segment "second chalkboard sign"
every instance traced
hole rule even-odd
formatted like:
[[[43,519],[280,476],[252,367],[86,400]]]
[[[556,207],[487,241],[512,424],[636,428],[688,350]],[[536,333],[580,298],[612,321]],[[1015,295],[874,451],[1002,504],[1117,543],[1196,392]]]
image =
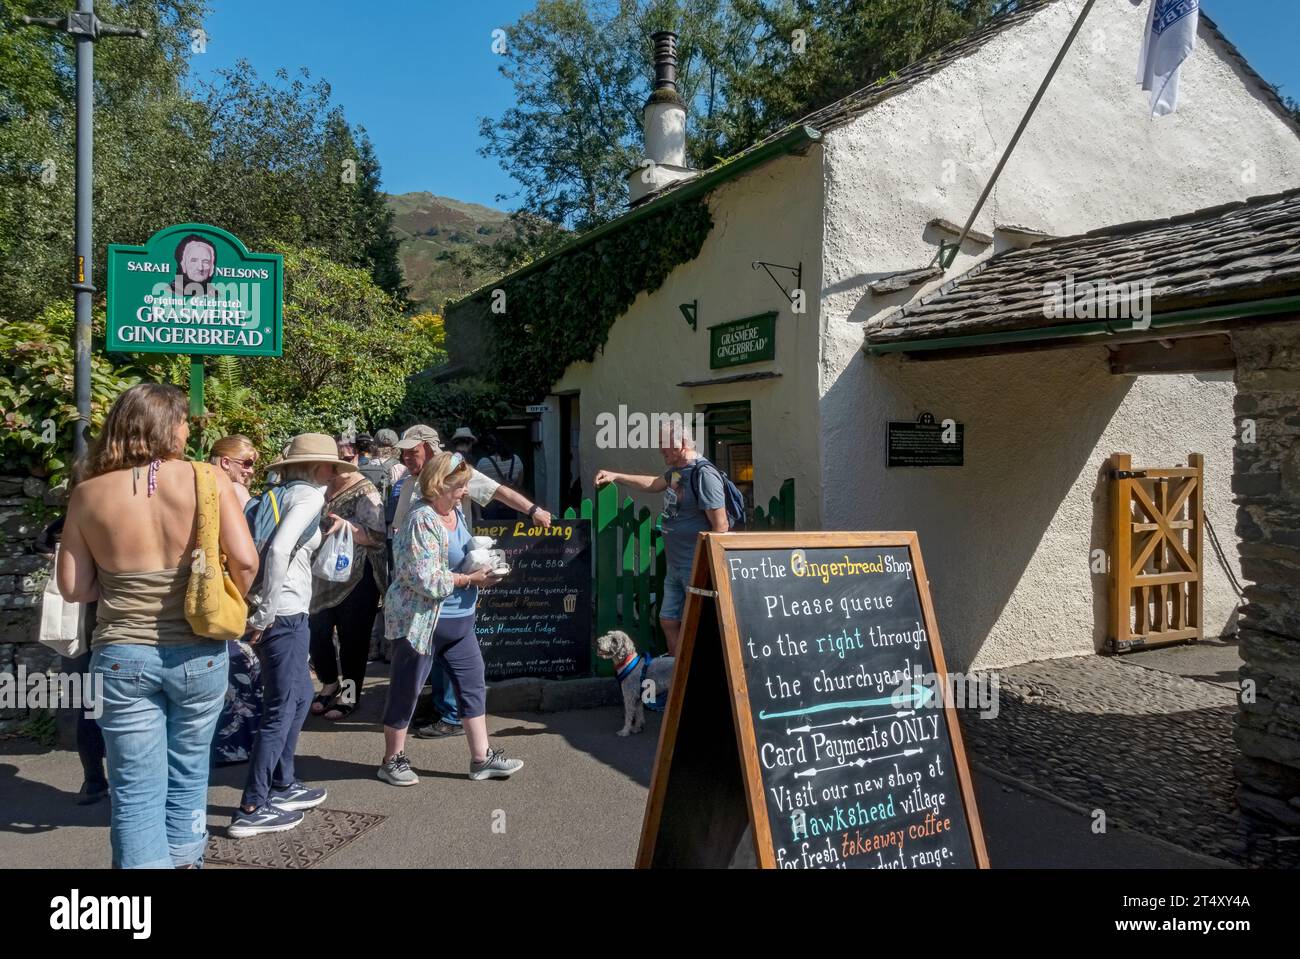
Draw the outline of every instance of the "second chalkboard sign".
[[[913,533],[759,534],[705,535],[697,553],[676,675],[663,728],[638,862],[642,866],[726,866],[751,859],[766,868],[970,868],[988,865],[956,715],[943,693],[946,671],[919,549]],[[719,689],[727,690],[736,746],[734,759],[720,760],[717,724],[724,712],[710,701]],[[676,817],[691,816],[685,829]]]
[[[591,660],[591,541],[589,520],[556,520],[549,529],[519,521],[483,522],[475,527],[475,534],[493,537],[512,571],[499,585],[481,590],[476,630],[482,651],[487,679],[493,681],[529,676],[567,678],[589,675]]]

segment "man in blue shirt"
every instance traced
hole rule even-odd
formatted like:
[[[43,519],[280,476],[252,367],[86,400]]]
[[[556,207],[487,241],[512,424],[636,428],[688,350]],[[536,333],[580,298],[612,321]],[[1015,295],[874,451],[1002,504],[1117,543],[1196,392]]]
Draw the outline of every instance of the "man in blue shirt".
[[[720,471],[696,451],[694,441],[684,424],[673,420],[660,431],[659,448],[667,469],[660,475],[627,474],[604,470],[597,473],[593,481],[597,487],[614,482],[642,491],[663,493],[662,527],[667,565],[660,611],[660,622],[665,634],[670,655],[677,656],[680,639],[681,617],[699,532],[728,532],[730,527],[726,511],[725,491]]]

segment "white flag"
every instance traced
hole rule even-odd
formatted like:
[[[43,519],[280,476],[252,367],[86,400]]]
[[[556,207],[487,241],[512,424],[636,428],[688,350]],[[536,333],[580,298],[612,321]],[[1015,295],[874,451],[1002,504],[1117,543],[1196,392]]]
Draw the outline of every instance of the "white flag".
[[[1199,0],[1150,0],[1151,6],[1144,36],[1136,78],[1144,91],[1151,91],[1152,115],[1161,116],[1174,112],[1177,105],[1178,77],[1180,65],[1194,50],[1199,16]],[[1131,0],[1136,4],[1143,0]]]

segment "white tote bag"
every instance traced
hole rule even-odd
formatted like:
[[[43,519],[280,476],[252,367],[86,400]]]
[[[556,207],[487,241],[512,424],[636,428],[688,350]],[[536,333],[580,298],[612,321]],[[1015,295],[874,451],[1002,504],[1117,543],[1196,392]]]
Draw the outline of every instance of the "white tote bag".
[[[83,635],[84,604],[66,602],[58,589],[55,573],[53,569],[43,592],[39,635],[38,639],[41,644],[69,658],[75,658],[85,651],[86,646]],[[58,551],[56,547],[54,568],[57,568]]]
[[[353,536],[350,524],[344,523],[339,530],[327,538],[314,559],[312,570],[314,575],[322,579],[333,582],[345,582],[350,578],[353,559]]]

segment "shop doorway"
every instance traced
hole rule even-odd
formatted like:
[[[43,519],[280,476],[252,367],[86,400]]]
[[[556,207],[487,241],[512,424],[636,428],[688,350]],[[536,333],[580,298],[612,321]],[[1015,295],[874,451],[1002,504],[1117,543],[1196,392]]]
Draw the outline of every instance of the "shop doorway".
[[[579,453],[580,449],[580,393],[559,395],[560,431],[560,451],[559,477],[560,513],[571,507],[577,512],[581,507],[584,479],[582,475]]]
[[[492,431],[499,443],[499,452],[519,458],[520,467],[516,476],[500,477],[494,468],[488,467],[484,471],[489,478],[499,481],[508,481],[509,486],[531,499],[535,499],[534,481],[535,453],[532,437],[533,418],[513,417],[499,423]],[[487,455],[488,447],[486,443],[481,443],[482,455]]]
[[[704,406],[698,410],[703,416],[706,435],[703,454],[728,475],[744,496],[747,524],[753,520],[754,500],[754,481],[751,410],[749,400]]]

